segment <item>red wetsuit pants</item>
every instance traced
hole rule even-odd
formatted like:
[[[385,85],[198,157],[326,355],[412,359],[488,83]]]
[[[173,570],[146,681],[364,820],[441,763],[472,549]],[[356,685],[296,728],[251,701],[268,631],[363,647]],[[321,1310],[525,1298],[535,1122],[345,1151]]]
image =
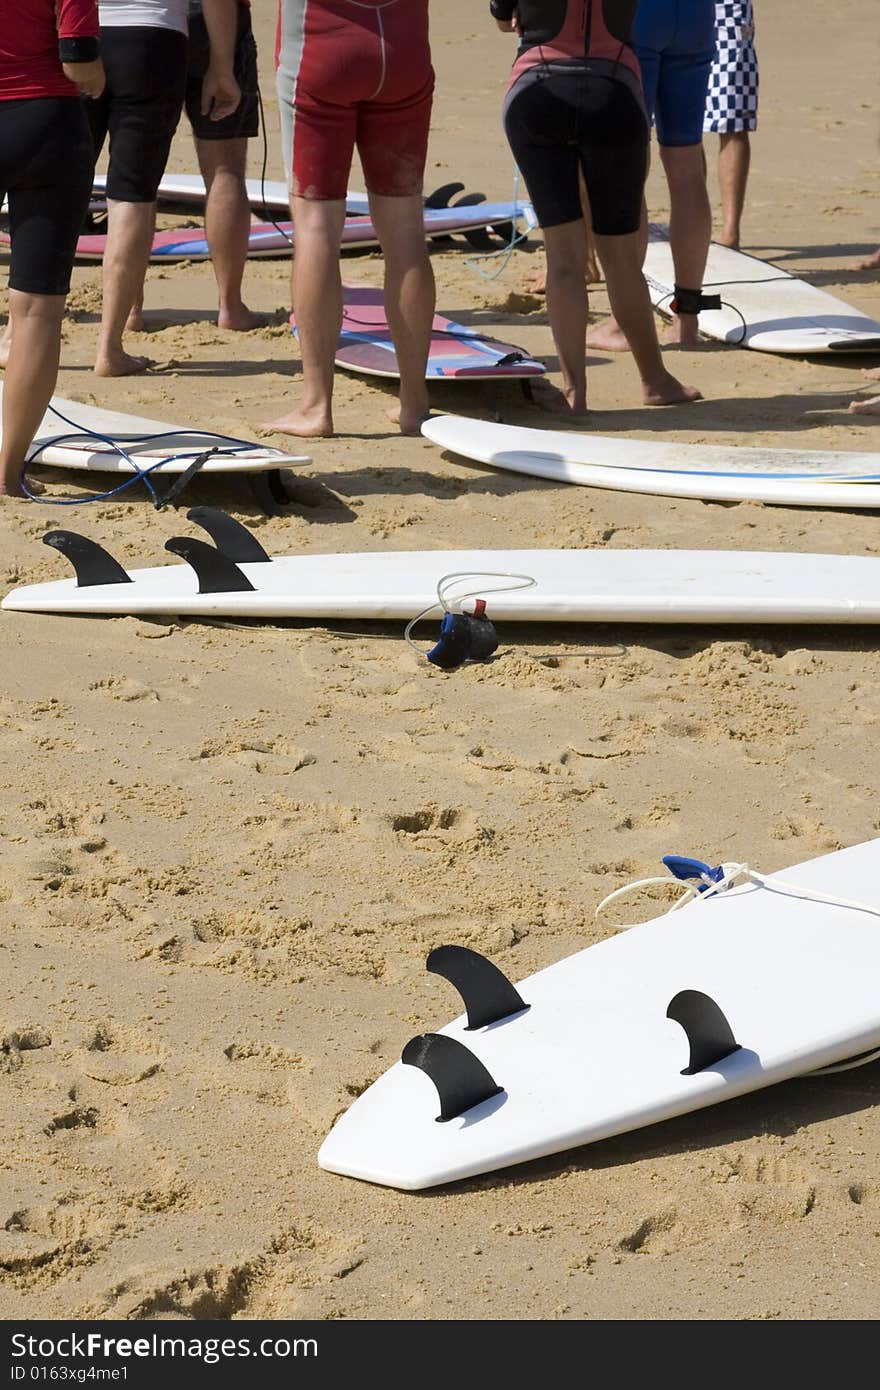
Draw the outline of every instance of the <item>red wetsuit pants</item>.
[[[280,0],[277,57],[277,77],[284,155],[294,195],[315,200],[345,199],[354,148],[358,149],[368,190],[383,196],[407,196],[421,192],[427,149],[434,80],[428,36],[428,0]]]

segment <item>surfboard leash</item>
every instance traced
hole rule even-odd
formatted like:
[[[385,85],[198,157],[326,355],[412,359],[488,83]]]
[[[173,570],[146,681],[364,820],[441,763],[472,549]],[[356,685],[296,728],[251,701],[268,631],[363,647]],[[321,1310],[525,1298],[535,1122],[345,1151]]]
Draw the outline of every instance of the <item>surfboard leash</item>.
[[[702,861],[682,856],[666,855],[662,860],[674,877],[653,876],[631,882],[614,891],[601,900],[593,914],[596,919],[608,904],[639,888],[657,885],[667,887],[680,883],[684,892],[662,915],[668,915],[692,901],[704,901],[735,886],[748,883],[787,895],[880,917],[880,907],[802,887],[770,875],[761,874],[746,863],[724,862],[714,868]],[[829,1075],[858,1068],[880,1059],[880,1047],[866,1053],[825,1067],[813,1069],[805,1075],[816,1076]],[[615,928],[619,931],[632,930],[631,924]]]
[[[50,411],[71,428],[73,432],[58,435],[42,441],[31,450],[24,462],[20,476],[20,486],[27,497],[47,505],[66,506],[107,501],[140,481],[144,484],[156,509],[160,510],[172,503],[186,485],[210,458],[237,454],[244,450],[258,451],[263,445],[208,431],[194,431],[201,439],[219,441],[206,449],[184,450],[143,467],[123,445],[144,445],[188,435],[188,430],[174,430],[127,436],[124,443],[72,421],[54,406],[50,405]],[[132,475],[111,489],[85,496],[51,497],[30,491],[27,480],[28,469],[48,447],[79,442],[92,438],[107,447],[111,453],[125,460],[132,468]],[[151,478],[152,474],[165,468],[169,463],[185,460],[191,461],[164,493],[160,492]]]
[[[453,670],[467,662],[485,662],[496,651],[498,644],[497,633],[493,623],[486,615],[485,595],[532,587],[538,583],[533,576],[509,572],[488,572],[462,571],[445,574],[437,582],[437,600],[409,621],[404,632],[404,640],[419,655],[442,669]],[[416,644],[411,635],[415,626],[438,608],[443,612],[439,639],[431,649],[425,651]],[[518,582],[488,588],[482,587],[459,594],[454,601],[458,606],[470,599],[475,599],[473,612],[454,611],[448,591],[462,581],[471,582],[477,578],[510,579]]]

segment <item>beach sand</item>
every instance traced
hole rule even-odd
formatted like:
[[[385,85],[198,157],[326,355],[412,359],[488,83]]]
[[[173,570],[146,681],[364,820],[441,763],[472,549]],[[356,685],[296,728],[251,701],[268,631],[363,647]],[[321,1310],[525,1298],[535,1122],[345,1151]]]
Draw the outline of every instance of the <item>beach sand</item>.
[[[432,946],[455,941],[486,952],[516,981],[659,907],[632,899],[595,924],[596,902],[626,880],[658,871],[664,852],[746,861],[768,872],[880,834],[876,735],[880,672],[876,630],[838,628],[502,627],[499,660],[444,675],[404,645],[401,625],[254,626],[3,614],[0,624],[0,832],[0,1316],[8,1318],[760,1319],[875,1318],[880,1226],[880,1063],[834,1077],[796,1080],[686,1118],[432,1193],[402,1194],[320,1172],[315,1153],[336,1116],[396,1059],[411,1034],[443,1026],[457,1010],[450,988],[423,968]],[[128,564],[161,563],[165,538],[190,531],[185,505],[218,504],[248,523],[272,552],[522,546],[678,547],[880,554],[875,514],[674,500],[554,485],[469,464],[388,426],[391,389],[339,374],[336,439],[315,442],[286,515],[264,518],[241,482],[196,479],[178,512],[156,512],[136,488],[104,506],[3,505],[2,589],[66,572],[39,537],[58,525],[84,530]],[[778,0],[757,12],[762,89],[743,245],[880,318],[880,276],[853,269],[880,241],[875,4],[841,0],[832,25],[817,1]],[[272,321],[246,336],[217,330],[211,265],[151,267],[146,292],[148,332],[129,341],[158,364],[142,378],[98,381],[91,372],[101,288],[98,267],[76,268],[57,391],[72,399],[247,436],[296,398],[296,348],[287,327],[289,263],[251,263],[246,298]],[[686,409],[643,410],[631,360],[598,353],[589,360],[593,429],[623,437],[852,450],[876,448],[878,421],[845,413],[872,359],[795,360],[710,346],[668,361],[707,398]],[[432,7],[438,89],[427,184],[457,180],[493,199],[510,197],[514,172],[498,119],[512,47],[478,6],[452,0]],[[501,269],[458,244],[433,249],[441,310],[554,360],[543,300],[520,292],[524,276],[543,262],[536,236]],[[434,407],[524,424],[550,424],[511,384],[432,388]],[[281,177],[271,72],[273,6],[258,10],[271,177]],[[348,280],[380,284],[382,260],[374,253],[344,258]],[[656,158],[649,186],[651,218],[663,221],[669,206]],[[185,172],[195,163],[186,126],[176,136],[170,168]],[[75,475],[51,474],[51,497],[82,489]]]

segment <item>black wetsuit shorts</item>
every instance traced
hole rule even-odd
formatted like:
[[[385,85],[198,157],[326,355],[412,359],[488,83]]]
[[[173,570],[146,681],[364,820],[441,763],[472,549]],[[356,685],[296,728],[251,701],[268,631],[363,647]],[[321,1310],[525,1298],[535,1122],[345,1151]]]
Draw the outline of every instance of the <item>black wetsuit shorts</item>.
[[[548,228],[576,220],[582,216],[578,174],[582,171],[589,198],[593,228],[598,235],[609,236],[634,233],[639,227],[643,191],[647,170],[649,129],[637,79],[602,60],[573,58],[539,64],[523,73],[509,91],[504,110],[504,124],[509,143],[526,184],[540,225]]]
[[[106,190],[108,199],[134,203],[154,202],[182,109],[186,85],[188,43],[185,33],[155,26],[104,26],[101,30],[101,53],[107,80],[103,96],[85,104],[91,127],[96,159],[109,133],[110,149]]]
[[[0,197],[8,195],[11,242],[10,288],[25,293],[43,295],[67,295],[75,249],[88,206],[94,169],[94,159],[88,124],[78,96],[65,97],[35,97],[0,102]]]
[[[210,53],[210,43],[205,21],[200,13],[189,18],[189,53],[185,109],[194,134],[198,139],[219,140],[256,137],[259,132],[259,106],[257,48],[252,29],[251,12],[247,6],[239,4],[237,37],[234,60],[234,72],[241,91],[241,102],[234,113],[218,121],[212,121],[209,115],[201,114],[201,94],[203,80],[208,68]]]

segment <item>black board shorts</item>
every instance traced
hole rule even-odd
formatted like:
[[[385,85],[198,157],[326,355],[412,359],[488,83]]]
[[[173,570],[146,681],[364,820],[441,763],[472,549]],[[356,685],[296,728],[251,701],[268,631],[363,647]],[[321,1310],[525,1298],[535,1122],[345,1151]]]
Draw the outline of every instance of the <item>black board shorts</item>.
[[[110,148],[106,192],[110,200],[137,203],[154,202],[180,116],[186,87],[187,59],[187,36],[175,30],[151,26],[104,26],[101,30],[101,53],[106,75],[106,87],[99,100],[85,102],[97,158],[109,133]]]
[[[0,100],[0,200],[8,194],[11,243],[10,289],[29,294],[62,296],[68,293],[76,245],[88,207],[94,170],[94,154],[88,124],[79,96]]]
[[[252,29],[251,12],[247,6],[239,4],[237,37],[234,59],[234,73],[241,91],[241,101],[235,112],[216,122],[201,113],[201,94],[203,80],[209,65],[210,43],[204,19],[200,13],[189,18],[189,51],[185,105],[186,112],[196,138],[209,141],[256,137],[259,132],[259,102],[257,48]]]
[[[505,131],[541,227],[554,227],[582,218],[578,175],[582,172],[589,197],[593,229],[602,236],[631,234],[638,230],[648,158],[649,128],[636,78],[610,76],[611,65],[597,60],[562,60],[539,64],[522,74],[509,90],[504,110]]]

